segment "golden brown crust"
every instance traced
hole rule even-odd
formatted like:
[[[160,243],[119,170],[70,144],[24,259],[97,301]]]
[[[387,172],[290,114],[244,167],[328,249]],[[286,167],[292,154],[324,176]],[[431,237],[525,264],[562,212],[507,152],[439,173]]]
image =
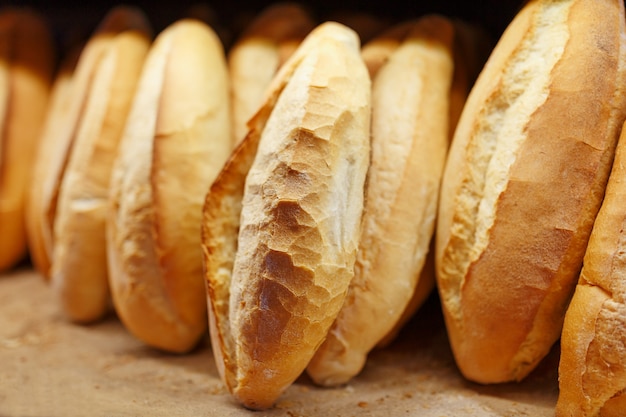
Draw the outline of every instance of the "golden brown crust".
[[[622,417],[626,408],[626,391],[622,391],[621,393],[615,396],[608,400],[603,406],[600,411],[600,417]]]
[[[78,46],[72,50],[64,58],[56,75],[51,90],[49,103],[39,142],[39,146],[35,153],[35,158],[26,209],[26,222],[29,252],[35,269],[46,279],[48,279],[51,262],[52,242],[52,230],[44,228],[44,186],[46,179],[50,174],[50,156],[58,146],[58,132],[62,127],[71,104],[72,86],[76,65],[83,46]]]
[[[610,412],[604,408],[618,409],[608,402],[625,401],[626,381],[626,261],[624,257],[626,213],[623,206],[626,189],[626,131],[622,130],[613,167],[602,206],[595,221],[585,256],[583,269],[573,298],[567,310],[561,340],[561,356],[559,368],[559,397],[557,405],[557,416],[580,417],[603,416]]]
[[[206,24],[191,20],[181,20],[166,28],[157,38],[147,58],[113,172],[111,188],[112,211],[107,231],[111,289],[116,310],[129,331],[148,344],[168,351],[183,352],[194,347],[206,329],[206,308],[200,247],[200,217],[204,194],[221,168],[231,149],[228,113],[228,87],[224,52],[217,36]]]
[[[41,128],[44,120],[53,72],[55,56],[51,32],[44,17],[31,10],[16,8],[2,8],[0,14],[0,231],[0,270],[8,269],[25,257],[27,248],[26,218],[25,211],[29,181]]]
[[[149,25],[142,12],[136,9],[118,9],[116,13],[124,13],[129,26],[119,26],[117,33],[111,35],[94,72],[89,86],[70,152],[60,185],[53,229],[53,246],[51,270],[51,282],[59,299],[63,311],[69,319],[79,322],[90,322],[100,318],[109,310],[110,300],[105,242],[105,220],[109,209],[108,200],[110,173],[144,60],[151,42]]]
[[[372,90],[372,158],[368,173],[367,196],[354,276],[346,300],[326,339],[307,368],[309,375],[320,385],[335,385],[345,383],[362,370],[370,350],[392,330],[407,306],[418,285],[418,279],[425,262],[434,228],[440,180],[448,145],[448,120],[450,91],[453,75],[453,27],[449,19],[431,14],[411,23],[393,51],[374,75]],[[369,43],[363,48],[366,56]],[[382,41],[387,42],[390,38],[383,36]],[[432,282],[424,288],[432,288]]]
[[[529,373],[559,337],[566,306],[572,293],[592,224],[602,199],[620,125],[624,118],[623,6],[617,1],[572,0],[565,2],[532,1],[522,10],[503,35],[473,89],[459,123],[444,176],[437,242],[438,283],[451,342],[458,366],[467,378],[483,383],[519,380]]]
[[[459,118],[473,84],[490,52],[492,47],[489,36],[482,28],[458,19],[453,19],[454,33],[453,57],[454,65],[454,72],[450,92],[449,104],[448,131],[449,138],[448,147],[453,138]],[[378,349],[386,346],[393,341],[399,332],[431,294],[436,284],[435,255],[435,233],[433,233],[429,250],[414,293],[403,313],[392,330],[376,345]]]
[[[205,241],[208,287],[211,300],[211,325],[217,360],[224,360],[221,367],[227,385],[236,398],[248,408],[269,408],[289,384],[298,377],[323,339],[339,309],[351,278],[361,214],[365,173],[369,159],[369,78],[358,52],[359,46],[355,33],[341,25],[329,23],[316,28],[283,67],[268,89],[270,93],[256,120],[261,119],[259,148],[246,179],[235,260],[223,252],[216,257],[220,264],[233,265],[233,273],[213,274],[217,266],[211,264],[216,248],[232,252],[234,243]],[[236,211],[236,204],[219,205],[219,195],[208,194],[204,221],[215,224],[210,212]],[[241,190],[242,172],[223,175],[240,181],[232,188]],[[208,231],[205,225],[204,238],[219,239],[221,235]],[[236,162],[226,166],[236,172],[247,164]],[[243,143],[254,143],[254,131]],[[239,154],[250,155],[239,147]],[[220,192],[226,184],[212,190]]]
[[[199,317],[206,318],[206,299],[204,292],[199,235],[200,216],[206,190],[220,171],[231,150],[227,139],[230,134],[228,100],[226,95],[228,82],[224,52],[216,35],[196,25],[197,41],[182,42],[172,47],[168,57],[164,84],[160,99],[161,108],[156,122],[154,150],[152,157],[151,183],[153,192],[155,243],[165,279],[165,288],[170,297],[177,300],[172,306],[183,322],[196,323]],[[201,62],[194,62],[194,56],[200,48],[207,48]],[[203,71],[210,72],[213,81],[203,77]],[[194,36],[193,26],[187,36]],[[206,325],[202,319],[202,332]],[[198,83],[188,82],[199,79]],[[198,143],[190,142],[190,137]]]
[[[201,229],[204,274],[206,287],[210,333],[214,354],[219,373],[231,392],[236,386],[236,364],[234,356],[234,342],[230,334],[228,317],[230,288],[233,266],[236,252],[241,209],[246,177],[256,155],[261,134],[270,115],[277,99],[299,62],[298,57],[294,57],[286,66],[281,68],[281,74],[273,79],[267,91],[262,105],[248,123],[249,131],[243,140],[238,144],[213,183],[205,199]],[[304,55],[301,48],[300,55]]]
[[[239,144],[212,185],[207,195],[203,209],[202,234],[203,263],[206,282],[210,335],[217,367],[221,377],[231,391],[237,384],[235,377],[236,372],[235,359],[231,354],[234,350],[233,341],[229,334],[228,323],[224,318],[228,316],[230,285],[233,265],[237,249],[237,237],[245,179],[256,154],[261,132],[253,130]]]
[[[45,143],[54,143],[48,148],[49,152],[38,156],[37,165],[45,174],[37,174],[41,181],[38,207],[33,209],[30,215],[37,218],[40,225],[33,235],[40,234],[34,240],[34,245],[45,248],[45,252],[43,265],[51,261],[54,244],[53,239],[53,227],[56,216],[59,191],[71,151],[78,129],[92,84],[95,73],[112,39],[121,31],[129,28],[146,26],[145,17],[135,9],[124,6],[120,6],[111,9],[81,49],[72,78],[67,99],[67,108],[62,111],[53,129],[43,132],[46,136],[40,139]],[[45,266],[40,271],[45,279],[50,278]],[[36,243],[43,241],[43,245]]]

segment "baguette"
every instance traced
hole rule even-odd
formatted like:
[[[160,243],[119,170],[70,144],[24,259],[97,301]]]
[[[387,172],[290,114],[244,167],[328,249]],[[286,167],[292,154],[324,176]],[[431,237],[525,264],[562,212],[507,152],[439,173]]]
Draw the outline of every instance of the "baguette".
[[[112,173],[110,198],[111,210],[107,224],[107,250],[110,272],[109,277],[115,309],[126,328],[136,337],[151,346],[170,352],[187,352],[195,346],[208,328],[200,243],[200,227],[204,195],[231,152],[227,68],[222,44],[209,26],[197,20],[183,19],[170,25],[157,36],[146,60]]]
[[[86,323],[99,319],[109,310],[110,298],[105,241],[105,220],[109,206],[108,201],[109,183],[112,166],[142,66],[150,44],[150,31],[149,24],[143,13],[136,9],[120,8],[107,18],[117,20],[116,33],[112,33],[94,69],[77,126],[59,187],[56,212],[53,222],[53,246],[50,272],[52,285],[59,300],[63,313],[72,321]]]
[[[82,45],[74,48],[64,57],[57,72],[51,89],[49,102],[39,142],[38,148],[35,153],[30,188],[27,198],[26,211],[26,227],[30,257],[34,267],[44,279],[49,280],[52,248],[52,221],[44,221],[45,216],[44,185],[51,172],[52,155],[59,146],[58,142],[59,136],[58,132],[62,130],[69,110],[71,106],[73,81],[77,63],[82,49]]]
[[[229,75],[231,84],[232,128],[234,145],[241,141],[247,133],[247,122],[261,106],[265,91],[279,68],[293,52],[304,38],[314,28],[314,22],[308,11],[298,3],[286,2],[280,2],[271,5],[261,11],[240,36],[230,50],[228,56]]]
[[[454,42],[453,49],[454,71],[450,92],[449,102],[448,133],[449,137],[448,148],[453,137],[461,113],[470,90],[492,48],[490,37],[482,28],[458,19],[452,19],[454,30]],[[392,342],[405,325],[431,294],[436,282],[435,261],[435,233],[433,233],[424,266],[421,271],[417,286],[409,303],[391,331],[377,344],[377,348],[383,348]]]
[[[382,66],[372,76],[372,153],[366,190],[367,198],[354,276],[345,302],[327,337],[308,366],[308,373],[316,383],[329,386],[346,383],[362,370],[369,352],[394,328],[420,284],[419,277],[425,263],[434,229],[440,180],[448,147],[448,120],[453,69],[454,28],[450,20],[441,16],[431,15],[403,25],[403,31],[393,30],[399,37],[397,47],[392,50]],[[434,278],[421,287],[419,303],[423,302],[434,286]],[[381,41],[386,42],[390,39],[383,34]],[[364,57],[370,44],[363,47]]]
[[[110,10],[79,51],[79,56],[68,87],[67,108],[59,110],[59,114],[49,114],[52,126],[43,131],[41,140],[43,149],[38,152],[35,169],[36,180],[40,182],[33,189],[35,196],[31,195],[31,206],[29,213],[31,228],[29,234],[31,247],[40,248],[44,251],[37,251],[35,265],[45,280],[50,280],[52,258],[54,249],[54,223],[56,219],[60,189],[71,152],[86,106],[96,72],[106,52],[117,34],[129,28],[146,25],[144,16],[136,9],[120,6]]]
[[[560,417],[578,417],[607,416],[609,409],[620,410],[615,403],[622,402],[621,415],[623,415],[626,398],[626,264],[623,254],[625,236],[623,224],[626,220],[626,211],[622,205],[626,194],[626,132],[623,128],[602,206],[595,221],[584,259],[584,265],[574,295],[566,313],[561,340],[561,352],[559,368],[559,395],[555,414]]]
[[[55,62],[55,54],[51,31],[44,17],[31,10],[18,8],[2,8],[0,12],[0,271],[9,269],[27,256],[26,205],[29,182],[41,128],[44,121]]]
[[[438,220],[436,257],[438,286],[451,345],[459,369],[466,378],[481,383],[495,383],[523,379],[547,353],[560,335],[566,308],[574,289],[593,222],[602,200],[620,127],[625,117],[623,2],[616,0],[581,0],[555,1],[536,0],[528,2],[505,31],[470,93],[453,140],[443,178]]]
[[[207,195],[202,229],[205,270],[209,304],[209,321],[214,354],[225,385],[239,402],[251,409],[268,409],[303,371],[327,333],[341,307],[353,275],[364,197],[364,184],[369,158],[370,100],[370,79],[359,52],[357,33],[342,25],[328,22],[314,29],[280,70],[270,85],[264,104],[250,123],[250,132],[236,150]]]

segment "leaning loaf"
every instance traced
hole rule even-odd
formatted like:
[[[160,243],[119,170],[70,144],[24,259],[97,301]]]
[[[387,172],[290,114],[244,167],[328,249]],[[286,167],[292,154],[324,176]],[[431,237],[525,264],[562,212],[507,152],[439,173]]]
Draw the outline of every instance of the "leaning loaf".
[[[626,400],[626,261],[624,257],[626,210],[623,203],[626,197],[626,132],[623,128],[602,206],[595,221],[584,260],[584,266],[574,295],[566,314],[561,340],[561,354],[559,368],[559,394],[556,416],[561,417],[587,417],[624,415]],[[622,414],[618,414],[620,403]]]
[[[346,383],[363,368],[368,354],[397,324],[417,288],[422,286],[420,302],[424,300],[434,285],[434,280],[420,283],[420,273],[424,266],[434,228],[440,181],[448,147],[448,120],[451,86],[453,78],[453,48],[454,30],[451,21],[441,16],[431,15],[405,23],[365,45],[362,54],[366,58],[368,49],[382,43],[392,45],[382,66],[373,74],[371,139],[372,153],[366,189],[367,197],[354,275],[345,302],[326,339],[307,368],[308,374],[320,385],[334,385]]]
[[[45,211],[46,203],[44,189],[47,180],[51,174],[51,168],[54,164],[54,159],[51,157],[59,146],[58,140],[63,127],[66,115],[71,107],[72,97],[72,89],[76,65],[83,45],[73,47],[63,58],[55,75],[46,112],[45,118],[35,153],[26,205],[26,226],[29,254],[34,267],[45,279],[49,278],[52,248],[52,219]]]
[[[312,31],[281,69],[271,84],[265,103],[251,122],[252,128],[207,194],[203,227],[203,243],[208,291],[211,335],[216,361],[225,383],[236,399],[248,408],[259,409],[270,407],[287,387],[300,375],[323,340],[341,307],[353,274],[363,206],[365,177],[369,161],[370,79],[360,54],[358,37],[353,31],[338,23],[325,23]]]
[[[79,120],[75,127],[72,143],[59,187],[53,224],[52,256],[50,273],[51,283],[63,311],[68,318],[77,322],[91,322],[100,318],[109,310],[110,302],[105,240],[105,220],[109,211],[108,196],[111,170],[142,66],[151,41],[148,21],[140,10],[128,8],[118,8],[109,14],[103,23],[110,29],[103,35],[108,38],[95,67],[89,85],[86,90]]]
[[[453,140],[442,184],[437,236],[437,279],[446,323],[455,359],[463,375],[476,382],[492,383],[523,379],[546,354],[560,335],[566,308],[574,289],[591,229],[603,196],[620,128],[625,116],[625,57],[624,6],[621,0],[577,0],[557,1],[535,0],[527,3],[503,34],[469,96]]]
[[[200,224],[205,194],[231,152],[226,62],[221,42],[210,27],[198,20],[184,19],[172,24],[158,35],[148,54],[112,172],[110,197],[111,210],[107,225],[107,250],[112,298],[119,317],[130,332],[149,345],[171,352],[185,352],[193,348],[207,329],[206,301],[202,271],[202,255],[200,245]]]
[[[0,271],[10,268],[26,256],[27,247],[26,216],[26,206],[29,181],[34,160],[33,156],[37,150],[41,128],[45,117],[55,58],[51,32],[42,16],[31,11],[17,8],[2,8],[0,12]]]

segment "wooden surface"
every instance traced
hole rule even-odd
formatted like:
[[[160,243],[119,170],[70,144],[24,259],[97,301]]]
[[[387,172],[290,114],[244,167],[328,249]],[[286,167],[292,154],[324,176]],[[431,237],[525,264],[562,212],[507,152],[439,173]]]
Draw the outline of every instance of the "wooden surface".
[[[274,409],[266,412],[249,412],[234,403],[219,379],[207,338],[200,347],[190,354],[181,356],[162,353],[145,346],[130,335],[113,314],[99,323],[87,326],[68,323],[59,313],[51,289],[37,274],[26,266],[0,277],[0,417],[143,416],[386,416],[454,417],[473,416],[539,417],[553,416],[558,390],[557,376],[558,346],[523,383],[492,386],[482,386],[465,381],[456,370],[448,344],[437,299],[433,297],[404,329],[398,339],[387,348],[372,353],[363,372],[348,385],[332,389],[317,388],[303,375],[281,398]]]

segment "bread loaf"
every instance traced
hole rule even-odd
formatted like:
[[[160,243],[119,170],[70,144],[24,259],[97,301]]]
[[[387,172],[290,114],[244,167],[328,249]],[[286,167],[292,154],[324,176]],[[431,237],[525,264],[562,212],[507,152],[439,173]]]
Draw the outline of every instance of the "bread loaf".
[[[139,10],[123,6],[119,6],[110,10],[87,40],[84,45],[73,53],[79,54],[68,87],[67,98],[61,99],[67,103],[60,103],[60,109],[49,109],[49,120],[40,140],[42,145],[38,152],[34,172],[36,184],[31,191],[29,214],[29,231],[30,247],[42,249],[35,249],[35,266],[45,279],[49,279],[54,246],[53,231],[58,208],[59,192],[74,142],[79,130],[87,105],[95,75],[104,57],[117,35],[126,30],[139,27],[145,28],[147,24],[145,17]],[[67,65],[74,66],[71,62],[73,58],[69,56]],[[93,97],[91,106],[97,105],[97,100]]]
[[[451,19],[454,29],[454,39],[453,52],[454,70],[450,91],[448,125],[449,147],[468,94],[478,74],[482,68],[492,48],[490,37],[481,27],[458,19]],[[435,285],[436,278],[435,265],[435,234],[433,234],[425,261],[417,282],[417,286],[409,303],[395,325],[384,338],[379,341],[376,348],[383,348],[391,343],[406,324],[430,295]]]
[[[280,2],[270,5],[259,13],[239,37],[228,53],[229,76],[231,84],[231,95],[233,144],[236,144],[244,138],[247,133],[247,122],[255,113],[262,104],[265,91],[279,68],[293,52],[304,38],[314,27],[313,19],[305,8],[298,3],[290,2]]]
[[[621,398],[623,416],[626,397],[626,261],[624,257],[624,223],[626,219],[626,208],[622,205],[626,194],[626,131],[623,128],[603,203],[594,224],[584,260],[584,265],[572,300],[566,313],[561,340],[561,353],[559,369],[559,395],[556,415],[560,417],[579,417],[606,416],[609,409],[620,410],[611,404]]]
[[[625,117],[624,86],[624,18],[622,1],[613,0],[579,0],[557,1],[535,0],[527,3],[506,30],[496,46],[468,98],[453,140],[442,183],[437,234],[437,270],[438,286],[451,345],[459,369],[469,379],[485,384],[522,379],[535,367],[559,337],[567,304],[573,292],[592,225],[602,200],[620,126]]]
[[[26,212],[26,228],[28,240],[28,249],[34,268],[47,280],[50,275],[50,270],[52,247],[52,221],[45,212],[44,186],[52,172],[53,159],[51,157],[59,146],[58,140],[62,136],[58,134],[63,128],[72,100],[72,86],[77,62],[83,47],[80,45],[75,47],[63,57],[51,88],[50,97],[37,149],[35,153],[30,186],[27,197]]]
[[[12,267],[26,256],[27,248],[27,240],[25,210],[30,177],[42,125],[44,121],[55,62],[55,54],[51,31],[44,17],[31,10],[16,8],[1,8],[0,13],[0,272]]]
[[[200,227],[204,195],[231,152],[227,68],[222,44],[210,27],[199,21],[183,19],[172,24],[158,35],[147,57],[114,166],[111,182],[111,212],[107,224],[107,247],[112,295],[117,313],[128,330],[146,344],[171,352],[185,352],[193,348],[207,329],[206,299],[202,271],[202,257],[200,245]]]
[[[454,66],[453,57],[454,28],[450,20],[441,16],[431,15],[403,25],[403,31],[392,30],[398,38],[396,46],[372,76],[372,124],[371,131],[372,153],[366,190],[367,196],[354,276],[345,302],[326,339],[306,369],[314,381],[323,385],[345,384],[363,368],[368,354],[395,326],[416,290],[434,229],[440,181],[448,147],[449,105]],[[433,278],[421,292],[421,303],[435,285]],[[363,55],[367,56],[368,46],[377,43],[375,39],[363,47]],[[390,39],[383,33],[379,41],[391,44]]]
[[[129,8],[118,8],[106,18],[107,34],[108,39],[94,68],[83,104],[59,187],[55,217],[53,221],[53,247],[51,267],[51,282],[66,316],[76,322],[91,322],[100,318],[108,311],[110,300],[105,239],[105,220],[109,210],[108,193],[112,166],[144,60],[151,42],[149,23],[141,11]]]
[[[282,68],[272,82],[263,105],[251,123],[251,131],[237,149],[211,188],[204,207],[203,236],[211,334],[217,365],[226,385],[238,401],[248,408],[261,409],[270,407],[287,387],[300,375],[325,337],[344,300],[353,272],[363,207],[364,183],[369,160],[370,98],[370,80],[360,54],[358,37],[353,31],[338,23],[325,23],[313,30]]]

